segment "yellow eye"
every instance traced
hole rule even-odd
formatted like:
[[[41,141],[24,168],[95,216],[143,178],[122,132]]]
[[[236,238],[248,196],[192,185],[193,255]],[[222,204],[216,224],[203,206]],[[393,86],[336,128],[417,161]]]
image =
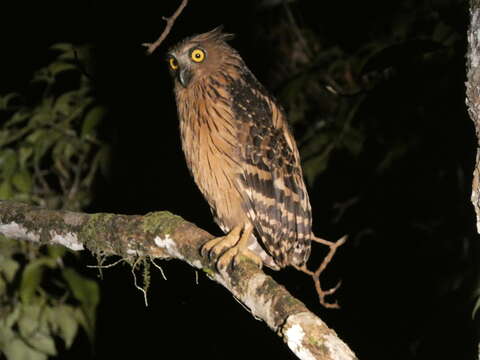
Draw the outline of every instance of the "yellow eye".
[[[205,57],[205,53],[203,50],[199,49],[194,49],[191,53],[191,58],[194,62],[198,62],[198,63],[203,61]]]
[[[174,70],[178,69],[178,65],[177,61],[174,57],[170,57],[168,61],[169,65],[172,70]]]

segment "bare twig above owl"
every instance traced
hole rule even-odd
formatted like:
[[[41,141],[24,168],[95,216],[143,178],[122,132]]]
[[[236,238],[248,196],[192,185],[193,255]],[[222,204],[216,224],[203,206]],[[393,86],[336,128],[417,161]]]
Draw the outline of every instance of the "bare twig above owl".
[[[151,43],[144,43],[141,45],[147,47],[147,53],[152,54],[165,39],[169,34],[174,23],[178,17],[187,5],[189,0],[182,0],[179,6],[172,16],[168,17],[162,17],[162,19],[166,21],[166,25],[164,30],[155,42]]]

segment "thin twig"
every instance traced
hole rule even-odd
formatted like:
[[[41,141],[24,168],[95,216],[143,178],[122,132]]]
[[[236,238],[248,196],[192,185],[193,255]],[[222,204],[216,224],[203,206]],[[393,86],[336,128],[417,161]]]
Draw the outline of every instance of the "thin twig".
[[[82,171],[86,162],[87,158],[87,152],[84,152],[79,158],[79,159],[77,163],[73,168],[74,175],[74,179],[69,191],[66,195],[68,200],[72,200],[74,198],[78,191],[81,186],[81,179]]]
[[[340,287],[341,283],[340,281],[335,287],[326,290],[322,289],[320,280],[320,276],[332,259],[336,251],[340,246],[344,244],[347,239],[347,234],[341,238],[335,242],[333,242],[314,236],[312,241],[314,241],[327,246],[330,248],[329,252],[322,261],[318,268],[314,271],[309,270],[305,265],[300,267],[296,266],[296,269],[303,272],[311,277],[314,283],[320,302],[324,307],[329,308],[340,308],[339,304],[335,301],[336,302],[328,302],[325,297],[331,295]]]
[[[87,265],[88,269],[89,268],[106,269],[115,266],[120,263],[124,261],[126,261],[122,258],[113,263],[106,265]]]
[[[166,25],[164,30],[157,40],[153,43],[144,43],[141,45],[147,47],[147,52],[149,55],[152,54],[165,39],[171,30],[172,27],[177,18],[181,13],[184,9],[188,3],[188,0],[182,0],[181,4],[179,6],[172,16],[168,17],[162,17],[162,19],[166,21]]]
[[[138,257],[132,266],[131,271],[132,274],[134,279],[134,286],[143,293],[144,298],[145,306],[148,307],[148,304],[147,293],[145,289],[138,285],[137,280],[136,274],[135,273],[135,269],[141,259],[142,258]]]
[[[39,165],[39,161],[34,161],[34,173],[36,178],[40,183],[41,187],[42,185],[42,190],[46,193],[50,193],[51,191],[51,189],[43,174],[43,171],[40,170]]]
[[[167,280],[167,278],[161,266],[155,263],[154,259],[150,258],[151,263],[157,268],[159,269],[164,280]]]

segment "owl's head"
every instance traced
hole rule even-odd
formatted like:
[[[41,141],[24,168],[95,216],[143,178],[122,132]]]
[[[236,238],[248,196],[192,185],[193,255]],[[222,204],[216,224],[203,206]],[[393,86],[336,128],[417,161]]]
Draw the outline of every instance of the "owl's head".
[[[237,53],[230,46],[226,44],[226,41],[233,38],[233,34],[222,33],[222,27],[218,27],[208,32],[193,36],[185,39],[171,48],[167,54],[167,61],[170,72],[176,82],[186,88],[190,85],[219,70],[222,64],[228,56]]]

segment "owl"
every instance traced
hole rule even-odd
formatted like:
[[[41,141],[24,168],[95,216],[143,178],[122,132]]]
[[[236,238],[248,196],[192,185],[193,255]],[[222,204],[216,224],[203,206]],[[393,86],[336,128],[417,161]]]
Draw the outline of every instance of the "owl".
[[[312,235],[311,226],[312,220],[310,203],[303,178],[298,149],[286,120],[286,115],[280,104],[260,83],[246,65],[237,51],[226,43],[233,35],[224,33],[220,27],[208,32],[187,38],[171,48],[167,55],[167,63],[174,82],[174,90],[180,123],[180,131],[182,147],[190,173],[210,207],[216,222],[226,235],[209,241],[202,248],[202,254],[217,257],[217,267],[222,268],[237,263],[242,255],[248,257],[260,266],[265,265],[277,270],[288,265],[302,266],[309,258]]]

